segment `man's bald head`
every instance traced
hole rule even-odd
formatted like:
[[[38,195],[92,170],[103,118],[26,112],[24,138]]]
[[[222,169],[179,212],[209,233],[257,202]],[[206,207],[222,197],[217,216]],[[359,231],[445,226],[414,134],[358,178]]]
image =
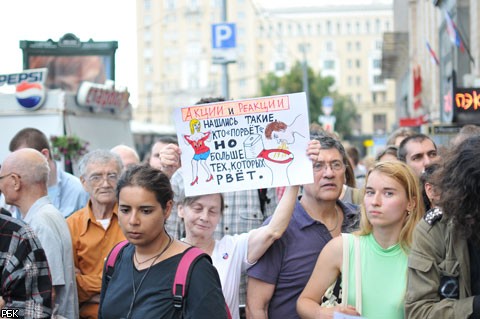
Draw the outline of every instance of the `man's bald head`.
[[[21,176],[23,182],[27,184],[47,183],[50,170],[47,160],[43,154],[36,150],[31,148],[23,148],[9,154],[2,165],[1,172],[2,175],[13,173]]]
[[[127,166],[140,163],[140,159],[139,156],[136,151],[132,148],[128,146],[124,145],[118,145],[114,147],[110,150],[110,151],[118,155],[121,159],[124,168],[128,167]]]

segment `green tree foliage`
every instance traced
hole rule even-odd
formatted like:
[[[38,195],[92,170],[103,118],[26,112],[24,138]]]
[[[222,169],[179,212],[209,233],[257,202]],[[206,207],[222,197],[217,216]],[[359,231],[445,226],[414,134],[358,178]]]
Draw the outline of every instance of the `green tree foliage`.
[[[316,74],[309,66],[307,70],[309,87],[309,123],[318,123],[318,117],[323,114],[321,107],[321,101],[323,97],[330,96],[334,98],[334,106],[332,115],[336,116],[336,121],[335,128],[336,132],[343,136],[347,136],[351,134],[352,121],[355,119],[356,113],[353,103],[350,99],[335,92],[330,92],[330,88],[334,83],[333,77],[322,77],[320,73]],[[301,63],[297,62],[286,74],[280,77],[276,76],[273,72],[268,73],[264,78],[260,80],[261,96],[266,96],[295,93],[303,91],[303,68]]]

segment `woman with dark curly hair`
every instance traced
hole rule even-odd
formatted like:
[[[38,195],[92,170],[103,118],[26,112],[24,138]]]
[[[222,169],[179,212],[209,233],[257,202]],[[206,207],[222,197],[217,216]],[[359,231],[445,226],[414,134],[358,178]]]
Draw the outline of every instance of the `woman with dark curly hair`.
[[[440,167],[438,189],[440,195],[439,208],[434,208],[428,212],[416,228],[411,252],[409,256],[408,282],[406,298],[406,318],[480,318],[480,201],[478,197],[480,189],[480,136],[475,136],[466,140],[460,145],[450,150],[446,156],[444,164]]]

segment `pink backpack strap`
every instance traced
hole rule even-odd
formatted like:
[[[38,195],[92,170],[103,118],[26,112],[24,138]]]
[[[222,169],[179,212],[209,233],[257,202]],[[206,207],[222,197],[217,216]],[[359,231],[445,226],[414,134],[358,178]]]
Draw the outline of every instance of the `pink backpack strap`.
[[[196,261],[200,259],[203,256],[207,256],[211,263],[211,259],[210,256],[197,247],[189,247],[184,253],[177,267],[172,289],[173,297],[173,303],[175,308],[179,311],[181,311],[183,307],[184,297],[186,296],[186,292],[188,281],[194,265]],[[228,319],[232,318],[227,304],[225,304],[227,312]]]
[[[124,240],[115,245],[114,247],[109,254],[106,261],[106,270],[107,282],[111,277],[114,271],[114,269],[115,263],[119,253],[123,248],[125,246],[128,244],[128,240]]]
[[[209,256],[200,249],[196,247],[191,247],[186,250],[183,255],[177,267],[177,268],[173,284],[172,291],[174,298],[174,304],[175,308],[183,308],[183,300],[186,294],[187,282],[189,278],[191,271],[191,266],[203,255]]]

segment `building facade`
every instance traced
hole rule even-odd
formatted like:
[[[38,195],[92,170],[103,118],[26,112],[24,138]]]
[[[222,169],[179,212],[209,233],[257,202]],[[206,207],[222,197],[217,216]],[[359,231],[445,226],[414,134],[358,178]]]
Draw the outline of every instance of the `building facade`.
[[[394,0],[394,31],[384,35],[384,44],[382,66],[382,75],[386,78],[393,78],[396,82],[396,104],[397,116],[405,126],[421,127],[439,125],[447,125],[458,126],[468,123],[480,124],[480,119],[472,112],[457,118],[456,94],[457,89],[468,88],[480,88],[480,68],[479,64],[480,52],[480,40],[478,16],[480,15],[480,6],[477,0],[436,0],[428,1]],[[449,18],[455,25],[455,32],[449,31]],[[401,38],[407,41],[400,42],[394,40]],[[458,37],[456,44],[451,40]]]
[[[297,61],[305,62],[316,72],[320,72],[322,76],[332,76],[335,80],[334,91],[351,98],[357,110],[358,117],[354,125],[354,133],[359,135],[386,134],[396,125],[395,102],[395,85],[393,81],[382,79],[381,72],[383,33],[393,31],[393,1],[386,0],[351,1],[347,3],[332,4],[325,1],[317,1],[311,6],[268,7],[273,2],[246,0],[228,0],[226,10],[227,21],[237,25],[236,63],[228,65],[229,98],[240,99],[260,96],[260,80],[270,72],[281,75],[288,71]],[[172,108],[192,104],[206,96],[219,96],[222,92],[222,66],[212,63],[212,53],[211,24],[221,22],[223,6],[220,0],[165,0],[161,1],[137,0],[139,94],[137,107],[134,116],[136,120],[162,124],[172,124]]]

